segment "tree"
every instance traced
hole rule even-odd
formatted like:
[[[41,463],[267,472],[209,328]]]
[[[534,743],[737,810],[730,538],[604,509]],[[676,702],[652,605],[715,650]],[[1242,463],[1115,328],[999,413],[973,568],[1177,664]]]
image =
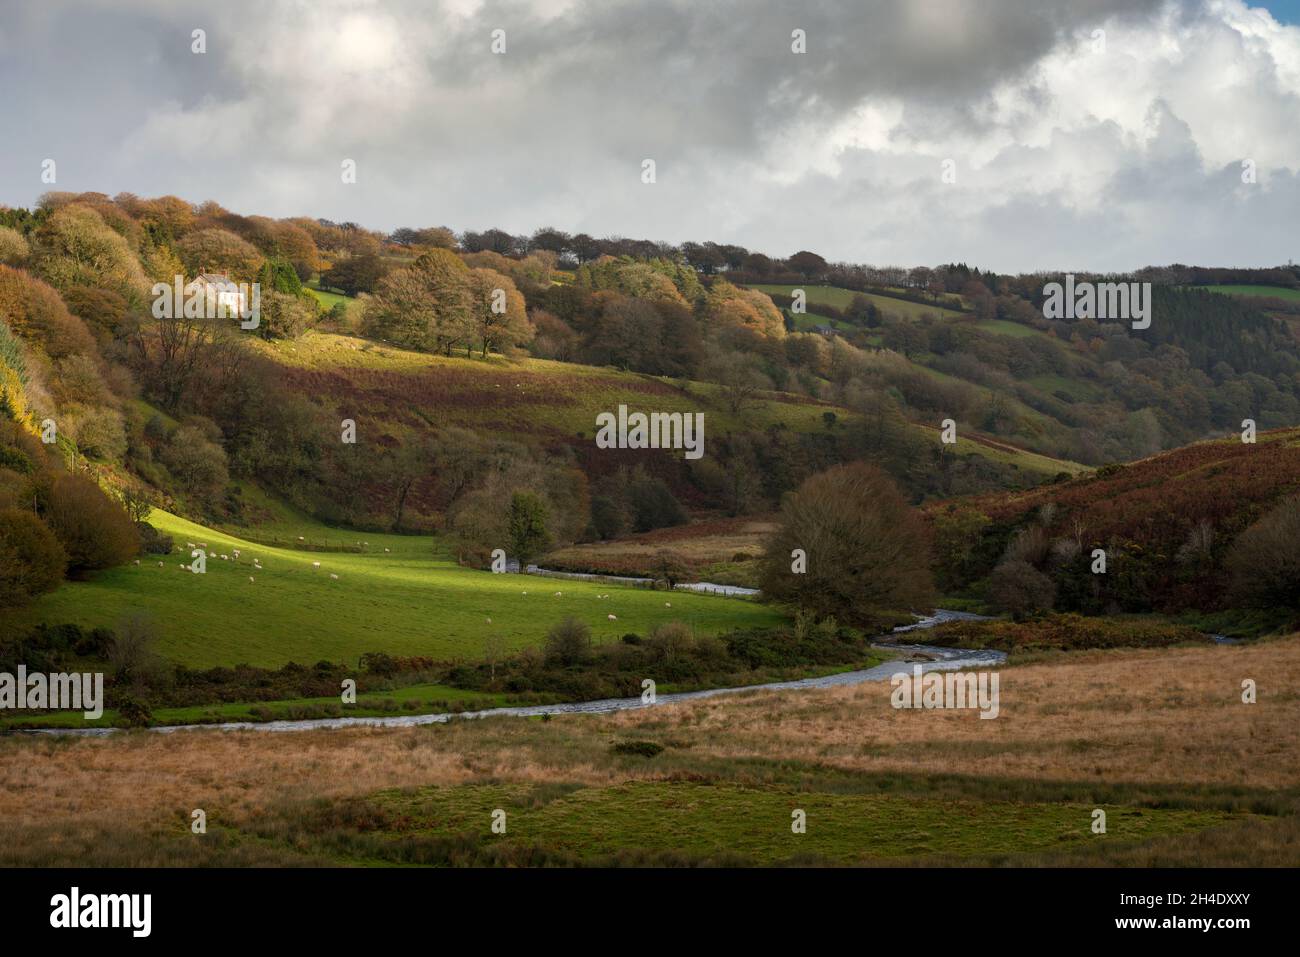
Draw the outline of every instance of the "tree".
[[[495,683],[495,669],[505,656],[507,647],[505,637],[499,633],[494,633],[489,635],[484,639],[483,648],[485,663],[490,667],[490,680]]]
[[[410,347],[449,355],[454,347],[474,340],[477,332],[474,319],[469,269],[455,253],[444,249],[435,249],[421,255],[411,267],[394,271],[380,281],[372,298],[366,303],[363,330],[366,334]]]
[[[778,528],[767,548],[762,571],[762,590],[767,596],[846,623],[869,623],[875,611],[927,608],[933,593],[929,562],[929,540],[923,520],[907,504],[890,478],[876,467],[853,462],[813,475],[783,501]],[[799,571],[792,556],[796,549],[803,552],[807,569]]]
[[[756,290],[742,289],[722,279],[715,281],[709,291],[705,306],[705,315],[709,322],[716,326],[736,326],[750,329],[768,338],[784,338],[785,327],[782,315],[768,295]]]
[[[263,288],[260,295],[260,305],[258,331],[264,339],[296,339],[315,323],[319,315],[319,308],[309,294],[291,294]]]
[[[1300,609],[1300,495],[1282,501],[1242,533],[1233,544],[1227,559],[1233,593],[1238,600],[1253,607],[1276,608],[1292,610]]]
[[[521,565],[542,552],[551,544],[551,536],[548,530],[549,510],[541,497],[531,492],[514,492],[511,497],[508,520],[508,542],[510,553],[520,561]]]
[[[484,359],[490,349],[501,351],[507,346],[522,345],[532,338],[533,330],[528,321],[524,299],[510,278],[492,269],[478,268],[470,270],[470,286],[473,298],[474,317],[481,346],[481,354]]]
[[[321,275],[321,287],[337,289],[350,296],[355,296],[361,293],[374,291],[380,281],[388,273],[388,268],[382,259],[376,254],[366,254],[341,258]]]
[[[715,353],[702,364],[700,375],[707,380],[718,383],[722,387],[721,394],[732,415],[738,415],[751,404],[757,395],[766,385],[756,356],[739,352]]]
[[[825,259],[819,255],[809,251],[804,250],[796,253],[787,259],[787,264],[790,269],[801,274],[806,279],[817,279],[824,276],[828,265]]]
[[[666,582],[669,590],[674,589],[678,583],[689,575],[688,567],[684,558],[679,552],[667,549],[661,549],[656,553],[653,569],[656,577]]]
[[[25,604],[37,596],[54,589],[62,579],[67,561],[65,552],[53,532],[38,518],[28,511],[10,508],[0,511],[0,607],[15,607]]]
[[[183,425],[176,429],[160,456],[162,462],[181,485],[186,492],[205,502],[212,501],[225,487],[229,480],[225,453],[221,446],[208,439],[203,430],[195,426]]]
[[[187,235],[177,243],[176,249],[189,275],[195,275],[204,270],[223,272],[236,282],[250,282],[255,279],[264,257],[253,245],[234,233],[224,229],[201,229]]]
[[[24,265],[30,253],[30,248],[26,239],[17,231],[6,226],[0,226],[0,264],[12,266],[20,266]]]
[[[1028,616],[1052,610],[1055,600],[1056,587],[1052,579],[1024,560],[1013,559],[1004,561],[995,568],[989,579],[989,598],[994,605],[1010,613],[1019,621]]]
[[[147,284],[144,273],[127,240],[109,226],[95,209],[74,202],[55,211],[36,233],[35,265],[42,276],[59,289],[81,284],[102,287],[118,293],[131,302],[143,302]]]
[[[54,476],[37,494],[41,515],[58,538],[67,554],[69,571],[76,572],[104,569],[125,563],[139,551],[140,539],[134,524],[119,504],[108,497],[94,482],[80,476],[63,474]]]

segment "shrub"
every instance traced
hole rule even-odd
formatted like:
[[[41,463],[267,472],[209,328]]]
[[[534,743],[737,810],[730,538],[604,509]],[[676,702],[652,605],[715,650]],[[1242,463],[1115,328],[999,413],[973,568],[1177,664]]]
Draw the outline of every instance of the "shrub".
[[[114,679],[118,685],[139,688],[150,686],[163,686],[171,683],[167,663],[156,651],[159,636],[155,625],[147,615],[137,612],[129,615],[120,622],[107,649],[107,661],[113,671]]]
[[[62,579],[67,562],[66,554],[53,532],[31,512],[18,509],[0,510],[0,607],[11,607],[24,604],[39,595],[55,588]]]
[[[664,746],[656,742],[645,740],[632,740],[628,741],[617,742],[610,747],[611,754],[619,755],[638,756],[652,759],[664,750]]]
[[[592,645],[590,630],[586,624],[574,618],[570,617],[552,627],[547,634],[544,643],[544,658],[547,664],[558,664],[566,667],[583,662],[590,657]]]
[[[166,555],[172,552],[174,545],[172,537],[162,533],[149,523],[141,521],[136,523],[136,528],[141,540],[141,549],[143,553]]]
[[[672,663],[692,650],[694,643],[694,637],[689,626],[679,621],[671,621],[658,626],[652,631],[646,642],[647,647],[659,658],[668,663]]]
[[[123,695],[118,698],[117,710],[119,715],[126,724],[131,727],[144,727],[149,725],[153,719],[152,713],[148,704],[130,695]]]
[[[991,574],[989,584],[989,599],[996,606],[1010,613],[1018,620],[1028,615],[1051,610],[1055,599],[1056,586],[1050,578],[1025,561],[1011,560],[1001,563]]]
[[[140,538],[133,523],[119,504],[110,498],[92,481],[77,475],[58,475],[42,490],[45,501],[44,518],[66,551],[69,571],[86,571],[108,568],[125,563],[139,552]]]

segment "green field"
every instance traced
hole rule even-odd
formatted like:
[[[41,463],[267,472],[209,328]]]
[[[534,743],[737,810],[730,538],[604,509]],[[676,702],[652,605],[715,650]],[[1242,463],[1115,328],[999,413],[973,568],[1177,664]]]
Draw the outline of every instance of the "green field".
[[[1195,287],[1222,294],[1255,297],[1270,297],[1295,302],[1300,302],[1300,289],[1263,285],[1235,284],[1209,285]]]
[[[864,295],[886,313],[906,319],[916,319],[926,315],[937,315],[952,319],[963,314],[958,311],[938,305],[924,304],[872,293],[862,293],[838,287],[821,285],[758,284],[749,287],[769,294],[792,295],[792,289],[803,288],[806,293],[808,305],[814,307],[822,303],[840,309],[846,308],[856,295]]]
[[[424,683],[405,686],[387,691],[358,692],[356,704],[341,705],[340,696],[282,699],[270,701],[241,701],[177,707],[159,707],[151,710],[153,724],[159,726],[205,724],[252,721],[295,720],[334,717],[377,717],[417,713],[424,714],[481,710],[510,704],[505,694],[470,691],[442,684]],[[101,719],[87,720],[81,711],[51,711],[28,717],[17,711],[0,718],[0,730],[32,728],[97,728],[130,726],[114,708],[105,708]]]
[[[367,650],[448,660],[481,661],[484,638],[499,633],[510,650],[539,645],[548,627],[569,615],[588,623],[596,642],[616,641],[627,632],[646,633],[658,624],[679,619],[708,635],[740,627],[775,625],[782,618],[774,609],[751,601],[514,575],[498,575],[456,566],[435,537],[339,532],[303,524],[304,543],[350,545],[355,552],[314,552],[258,545],[230,533],[210,529],[157,510],[149,521],[174,539],[180,555],[142,558],[140,564],[109,570],[88,581],[67,583],[16,615],[19,625],[41,621],[112,627],[128,613],[139,609],[154,617],[162,636],[159,651],[172,660],[197,668],[244,663],[273,668],[290,661],[308,664],[323,660],[352,663]],[[195,574],[179,566],[190,561],[189,542],[206,544],[218,557],[208,559],[206,574]],[[238,561],[219,558],[235,548],[242,550]],[[254,557],[264,565],[260,571],[253,568]]]
[[[1011,321],[993,319],[995,320],[983,320],[972,323],[975,328],[994,333],[1019,338],[1024,338],[1045,335],[1045,333],[1020,323]]]
[[[318,280],[314,279],[304,287],[313,297],[317,299],[326,310],[330,310],[336,305],[342,303],[350,310],[357,301],[355,298],[338,293],[320,289]]]

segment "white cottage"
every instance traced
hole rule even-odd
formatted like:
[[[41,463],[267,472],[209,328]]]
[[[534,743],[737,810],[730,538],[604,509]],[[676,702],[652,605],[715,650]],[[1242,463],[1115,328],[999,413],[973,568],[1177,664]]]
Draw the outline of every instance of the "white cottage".
[[[239,284],[233,281],[227,274],[211,272],[204,270],[186,286],[184,291],[187,299],[197,295],[203,298],[205,315],[215,318],[241,318],[247,305],[245,295]]]

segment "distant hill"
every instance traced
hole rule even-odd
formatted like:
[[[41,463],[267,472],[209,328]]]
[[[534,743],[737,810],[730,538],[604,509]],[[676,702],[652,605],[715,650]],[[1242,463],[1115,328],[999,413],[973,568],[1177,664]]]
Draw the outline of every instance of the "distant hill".
[[[1054,542],[1077,542],[1084,566],[1093,547],[1106,549],[1110,565],[1105,576],[1089,576],[1100,586],[1099,601],[1117,600],[1122,610],[1213,609],[1224,603],[1227,583],[1224,560],[1235,538],[1281,499],[1300,491],[1300,428],[1258,434],[1256,444],[1243,443],[1239,436],[1198,443],[1124,465],[1111,465],[1066,481],[1025,491],[984,494],[929,504],[926,510],[938,528],[953,531],[964,516],[983,515],[989,522],[965,542],[967,560],[950,569],[949,587],[969,586],[988,574],[1017,536],[1028,532],[1043,542],[1039,565],[1055,574],[1051,547]],[[1038,546],[1026,546],[1026,554],[1039,551]]]

